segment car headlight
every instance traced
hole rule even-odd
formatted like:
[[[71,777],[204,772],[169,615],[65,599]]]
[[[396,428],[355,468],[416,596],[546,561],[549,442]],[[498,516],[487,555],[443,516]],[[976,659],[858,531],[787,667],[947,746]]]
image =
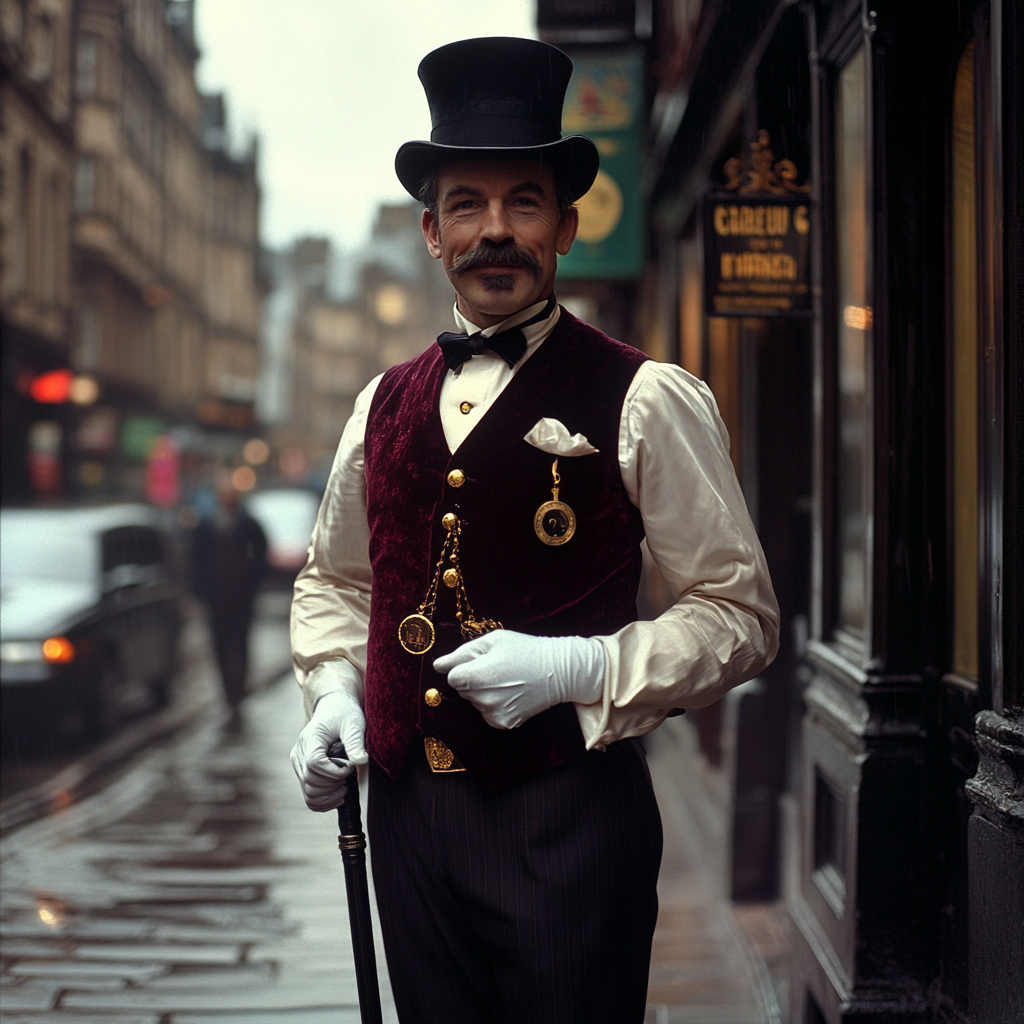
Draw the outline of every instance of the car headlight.
[[[38,663],[46,660],[43,653],[43,644],[38,641],[8,641],[0,644],[0,660],[5,663],[12,664]]]
[[[65,637],[55,636],[42,641],[7,641],[0,644],[0,660],[7,664],[25,664],[36,663],[65,664],[75,660],[75,646]]]

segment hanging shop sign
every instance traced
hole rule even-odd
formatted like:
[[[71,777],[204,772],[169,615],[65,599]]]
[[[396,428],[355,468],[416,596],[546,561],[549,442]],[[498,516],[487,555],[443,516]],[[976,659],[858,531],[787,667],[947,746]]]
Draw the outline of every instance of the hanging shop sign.
[[[749,166],[734,157],[723,166],[727,181],[724,189],[706,194],[704,204],[705,311],[708,315],[757,317],[772,316],[811,316],[810,247],[812,208],[807,195],[811,186],[796,184],[797,172],[792,160],[775,161],[767,131],[760,131]]]
[[[639,49],[621,49],[612,51],[570,53],[575,67],[566,93],[562,124],[563,135],[581,134],[591,138],[600,153],[601,166],[592,188],[576,203],[579,214],[579,231],[570,253],[558,260],[558,276],[562,279],[601,278],[636,278],[642,273],[644,252],[642,203],[640,186],[642,134],[641,104],[643,83],[643,65]]]

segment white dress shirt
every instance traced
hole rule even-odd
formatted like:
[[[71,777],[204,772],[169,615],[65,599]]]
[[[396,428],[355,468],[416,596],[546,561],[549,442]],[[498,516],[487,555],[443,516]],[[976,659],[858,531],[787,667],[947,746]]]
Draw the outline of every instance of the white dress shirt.
[[[729,438],[708,386],[676,365],[646,361],[629,386],[621,413],[617,453],[623,484],[632,503],[641,511],[649,550],[672,593],[675,603],[655,620],[632,623],[600,639],[607,652],[609,669],[600,702],[575,707],[588,749],[647,732],[659,725],[673,707],[704,707],[764,669],[774,657],[778,646],[779,614],[765,560],[728,454]],[[358,397],[338,449],[311,542],[307,564],[296,580],[291,625],[295,669],[308,715],[323,694],[343,689],[362,699],[372,578],[368,549],[364,441],[368,410],[380,380],[377,376]],[[557,305],[548,319],[524,328],[528,349],[513,369],[489,349],[446,373],[439,397],[441,421],[449,450],[455,452],[518,370],[547,339],[561,315]],[[526,321],[544,308],[540,302],[483,331],[454,310],[459,331],[488,336]]]

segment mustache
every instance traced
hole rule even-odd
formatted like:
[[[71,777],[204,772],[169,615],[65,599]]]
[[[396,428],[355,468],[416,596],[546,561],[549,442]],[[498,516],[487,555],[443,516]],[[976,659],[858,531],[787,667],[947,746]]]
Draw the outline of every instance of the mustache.
[[[521,267],[527,270],[535,277],[539,277],[543,270],[538,260],[529,252],[510,240],[497,243],[484,240],[473,249],[456,258],[448,268],[449,274],[460,275],[473,270],[491,267]]]

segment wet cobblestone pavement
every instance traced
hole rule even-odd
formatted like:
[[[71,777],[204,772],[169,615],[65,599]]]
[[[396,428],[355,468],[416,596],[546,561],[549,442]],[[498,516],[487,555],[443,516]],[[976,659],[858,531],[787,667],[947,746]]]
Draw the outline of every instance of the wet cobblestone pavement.
[[[132,771],[104,792],[64,812],[19,830],[0,845],[3,879],[0,909],[1,1007],[4,1024],[82,1021],[91,1024],[222,1024],[245,1021],[267,1024],[346,1024],[359,1021],[335,816],[311,814],[302,803],[286,756],[303,719],[294,683],[286,680],[249,699],[243,733],[224,735],[217,720],[204,721],[174,742],[144,755]],[[389,1006],[384,1019],[396,1019]]]

